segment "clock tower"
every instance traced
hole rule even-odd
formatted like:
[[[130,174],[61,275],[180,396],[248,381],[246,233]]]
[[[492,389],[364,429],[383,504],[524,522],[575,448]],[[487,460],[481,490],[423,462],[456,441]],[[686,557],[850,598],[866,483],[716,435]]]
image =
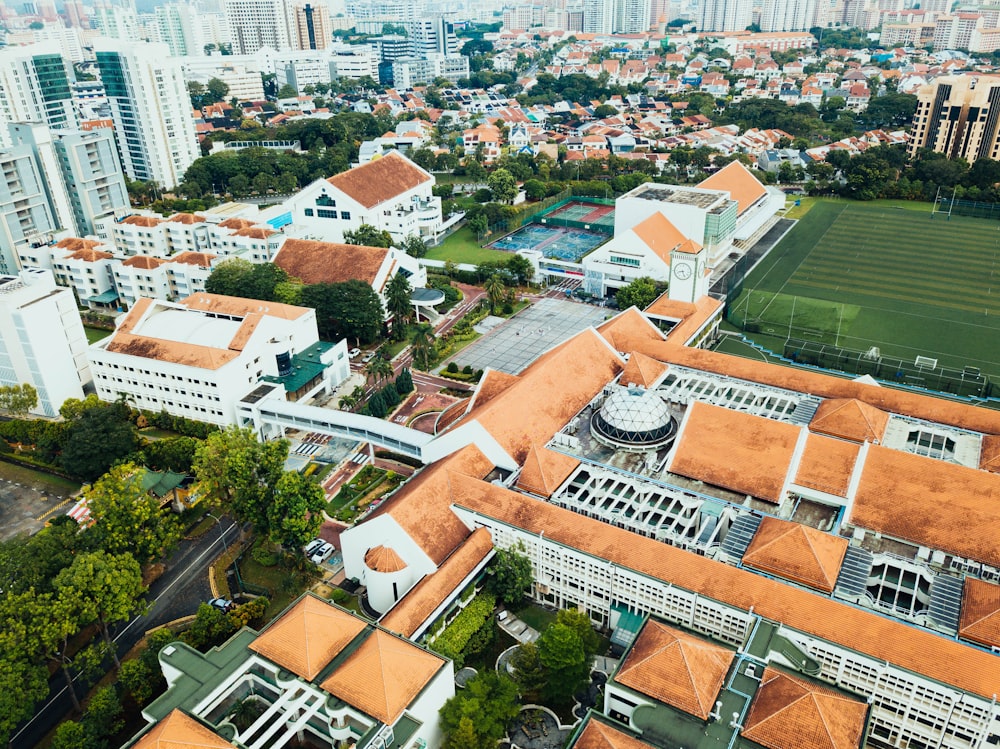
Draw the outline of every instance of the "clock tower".
[[[670,274],[668,290],[669,299],[692,303],[702,296],[708,293],[707,256],[707,251],[695,242],[688,240],[673,249],[670,255]]]

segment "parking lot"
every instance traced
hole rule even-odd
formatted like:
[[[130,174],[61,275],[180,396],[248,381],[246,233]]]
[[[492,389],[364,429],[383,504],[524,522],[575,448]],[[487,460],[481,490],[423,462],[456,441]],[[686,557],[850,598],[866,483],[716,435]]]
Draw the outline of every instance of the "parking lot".
[[[560,299],[544,298],[496,328],[458,353],[454,359],[459,366],[469,365],[474,369],[484,369],[488,367],[511,374],[518,374],[541,354],[590,326],[597,326],[613,314],[607,308]]]
[[[42,528],[48,520],[66,512],[72,507],[74,500],[70,497],[74,489],[68,482],[57,479],[50,481],[36,472],[6,463],[0,463],[0,540],[7,540],[22,534],[32,534]]]

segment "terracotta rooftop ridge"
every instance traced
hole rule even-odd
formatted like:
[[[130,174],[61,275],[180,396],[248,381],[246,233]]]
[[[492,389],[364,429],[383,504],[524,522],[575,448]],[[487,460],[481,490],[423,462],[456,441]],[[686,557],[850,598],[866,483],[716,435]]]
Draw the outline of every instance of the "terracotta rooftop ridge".
[[[406,562],[390,547],[379,545],[370,549],[365,556],[365,564],[371,570],[382,573],[392,573],[401,571],[407,567]]]
[[[300,239],[287,239],[274,258],[274,263],[292,276],[306,284],[339,283],[351,280],[361,280],[373,285],[391,250],[382,248]]]
[[[356,202],[369,209],[398,196],[434,178],[397,151],[394,150],[379,158],[331,177],[327,181]]]
[[[227,741],[210,729],[175,707],[168,715],[153,726],[132,745],[131,749],[233,749],[234,745]]]
[[[990,647],[1000,647],[1000,585],[998,585],[966,576],[964,585],[959,626],[959,637]]]
[[[547,498],[551,496],[564,482],[580,463],[578,459],[560,452],[556,451],[534,444],[530,449],[525,459],[517,484],[519,488]]]
[[[882,440],[889,420],[889,414],[869,404],[854,398],[842,399],[830,398],[821,403],[809,425],[811,431],[853,440],[857,442],[876,442]]]
[[[743,563],[786,579],[829,592],[833,591],[849,543],[847,539],[832,535],[801,524],[768,516],[763,519],[743,557]]]
[[[667,366],[661,362],[638,352],[632,352],[619,379],[619,384],[627,386],[635,384],[647,389],[654,386],[667,371]]]

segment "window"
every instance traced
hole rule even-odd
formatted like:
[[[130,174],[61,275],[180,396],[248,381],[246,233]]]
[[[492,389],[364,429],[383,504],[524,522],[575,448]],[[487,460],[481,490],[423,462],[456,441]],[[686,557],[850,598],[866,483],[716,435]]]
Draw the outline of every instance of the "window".
[[[346,211],[341,211],[341,219],[346,220],[350,220],[351,217],[350,212]]]
[[[641,263],[640,259],[638,258],[610,255],[610,263],[632,267],[640,267]]]
[[[322,218],[335,219],[337,218],[337,211],[328,209],[317,209],[316,212],[318,217]]]
[[[315,216],[314,215],[314,210],[311,208],[307,208],[305,209],[304,210],[304,214],[309,217]]]
[[[316,202],[316,206],[336,207],[336,201],[325,195],[322,195],[317,198]]]

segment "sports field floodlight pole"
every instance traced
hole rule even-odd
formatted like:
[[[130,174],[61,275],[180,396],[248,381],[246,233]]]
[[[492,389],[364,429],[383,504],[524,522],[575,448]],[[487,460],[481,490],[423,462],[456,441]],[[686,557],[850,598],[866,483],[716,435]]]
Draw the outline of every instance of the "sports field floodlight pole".
[[[792,330],[794,318],[795,307],[797,299],[797,296],[793,296],[793,302],[791,310],[790,318],[789,323],[788,338],[790,338]]]
[[[956,191],[957,193],[957,187],[953,189],[953,194],[951,202],[948,213],[948,220],[950,221],[951,216],[955,201]]]

